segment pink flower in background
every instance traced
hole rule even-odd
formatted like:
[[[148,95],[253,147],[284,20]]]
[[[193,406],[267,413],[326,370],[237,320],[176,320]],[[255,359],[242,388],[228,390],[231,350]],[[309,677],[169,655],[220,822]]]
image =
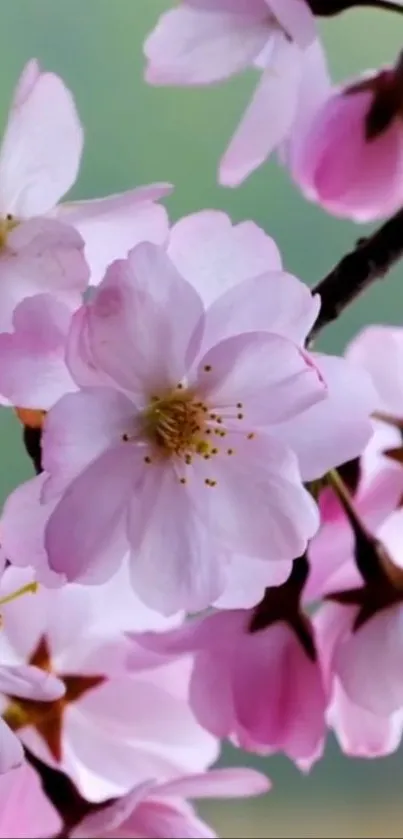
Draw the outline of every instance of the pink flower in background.
[[[62,822],[57,812],[47,798],[42,789],[40,778],[29,764],[25,762],[23,766],[8,773],[0,778],[0,839],[47,839],[58,834],[62,827]]]
[[[354,564],[354,534],[340,501],[330,487],[326,487],[319,495],[319,507],[321,514],[321,527],[309,546],[310,574],[304,593],[307,602],[314,601],[328,593],[346,587],[346,575],[351,586],[360,584],[362,580]],[[379,532],[381,527],[398,505],[403,495],[403,470],[391,462],[385,462],[375,470],[367,467],[365,452],[361,462],[357,489],[353,493],[355,508],[362,522],[374,536]]]
[[[68,370],[65,359],[66,344],[74,308],[65,304],[50,294],[42,294],[24,299],[15,309],[12,318],[13,331],[0,333],[0,393],[9,400],[12,405],[32,409],[48,410],[65,393],[77,388]]]
[[[190,691],[190,703],[201,724],[219,738],[229,738],[242,748],[262,754],[281,751],[305,769],[320,757],[324,745],[326,697],[319,663],[310,658],[293,629],[281,620],[251,632],[254,611],[240,610],[214,614],[191,622],[183,627],[162,634],[150,633],[132,637],[137,645],[131,657],[132,665],[137,666],[139,645],[168,659],[193,654],[193,666]]]
[[[365,758],[374,758],[391,754],[399,748],[403,730],[403,704],[400,700],[391,707],[379,705],[373,695],[380,693],[379,688],[387,693],[390,686],[390,676],[381,683],[390,662],[390,655],[386,667],[381,661],[387,650],[384,644],[385,636],[382,630],[382,620],[379,625],[375,616],[365,629],[364,627],[351,636],[351,626],[356,613],[356,609],[336,604],[327,604],[320,609],[315,618],[316,635],[330,698],[326,716],[329,726],[333,729],[343,751],[349,756]],[[359,692],[350,689],[343,673],[343,661],[351,644],[352,665],[358,668],[357,678],[363,681]],[[354,651],[362,640],[365,647],[366,663],[359,653],[354,658]],[[360,639],[360,634],[364,629],[364,636]],[[394,678],[399,678],[397,671]],[[397,642],[396,636],[393,643]]]
[[[70,283],[81,291],[88,278],[77,259],[82,258],[82,236],[85,242],[85,256],[90,267],[93,282],[98,281],[111,260],[124,255],[135,243],[144,239],[161,242],[167,234],[166,211],[154,202],[171,191],[168,185],[158,184],[104,199],[58,206],[59,201],[75,182],[78,173],[83,146],[83,132],[72,94],[56,74],[41,71],[38,62],[31,60],[24,69],[15,91],[0,152],[0,243],[2,247],[0,270],[10,275],[10,267],[20,282],[37,282],[36,293],[47,291],[46,276],[50,274],[52,254],[56,271],[59,250],[64,247],[76,264],[70,265]],[[68,229],[67,224],[75,227],[81,236]],[[8,275],[7,287],[16,285]],[[10,260],[13,254],[19,255],[19,260]],[[45,218],[51,214],[60,221]],[[26,296],[26,291],[14,303]],[[45,267],[45,278],[40,279]]]
[[[101,839],[112,836],[123,839],[130,836],[159,839],[169,839],[174,836],[191,837],[198,839],[208,839],[216,836],[209,826],[199,819],[194,810],[184,799],[191,798],[201,799],[210,798],[239,798],[263,794],[270,789],[269,779],[252,769],[217,769],[203,774],[184,776],[173,781],[162,783],[150,780],[136,787],[125,797],[113,803],[99,812],[88,816],[70,834],[73,839]]]
[[[312,53],[317,71],[311,76],[312,97],[316,98],[316,89],[321,85],[317,73],[323,73],[323,60],[316,59],[320,52],[314,18],[305,0],[183,0],[178,7],[162,15],[156,27],[146,40],[144,50],[147,59],[146,80],[153,85],[204,85],[223,80],[251,66],[262,70],[262,76],[251,102],[221,162],[220,169],[220,182],[228,186],[236,186],[269,157],[272,151],[285,140],[296,117],[302,91],[306,66],[310,67]]]
[[[130,644],[123,633],[127,630],[139,630],[144,627],[163,628],[166,623],[139,603],[131,592],[126,575],[122,575],[105,588],[67,586],[58,590],[46,590],[42,585],[35,596],[21,598],[3,607],[4,627],[0,637],[0,655],[11,673],[25,661],[38,665],[44,683],[43,669],[59,675],[57,685],[65,689],[63,702],[53,702],[43,711],[38,705],[23,701],[29,693],[15,690],[1,675],[0,686],[3,718],[19,736],[24,745],[40,760],[67,773],[84,796],[91,801],[99,801],[126,793],[136,784],[151,778],[170,780],[184,773],[204,771],[217,757],[218,745],[215,739],[200,727],[190,709],[188,701],[190,668],[186,660],[160,667],[155,655],[142,653],[144,667],[129,672],[126,665]],[[31,571],[8,568],[4,574],[1,589],[4,594],[33,578]],[[46,679],[56,681],[46,671]],[[31,671],[23,664],[23,673]],[[13,738],[22,751],[14,733]]]
[[[366,222],[394,213],[403,204],[403,128],[401,91],[403,67],[401,60],[396,68],[389,68],[333,91],[305,126],[296,126],[288,151],[288,164],[293,176],[306,196],[337,216],[345,216],[359,222]]]
[[[234,551],[266,560],[288,560],[301,553],[318,525],[316,507],[301,483],[295,453],[271,431],[325,397],[327,388],[311,359],[291,340],[273,332],[242,332],[237,328],[228,336],[231,300],[220,311],[212,306],[205,316],[199,295],[177,272],[163,250],[148,243],[133,249],[128,260],[113,264],[91,302],[76,314],[76,337],[69,354],[70,369],[77,382],[86,385],[77,393],[64,396],[46,417],[43,441],[43,466],[48,475],[41,500],[60,498],[46,528],[45,543],[51,568],[71,580],[95,583],[111,577],[125,551],[131,550],[131,575],[137,593],[152,607],[168,613],[183,608],[195,610],[207,607],[223,590],[219,551]],[[260,299],[265,298],[267,290],[264,276],[260,285]],[[296,302],[299,306],[299,284],[294,279]]]

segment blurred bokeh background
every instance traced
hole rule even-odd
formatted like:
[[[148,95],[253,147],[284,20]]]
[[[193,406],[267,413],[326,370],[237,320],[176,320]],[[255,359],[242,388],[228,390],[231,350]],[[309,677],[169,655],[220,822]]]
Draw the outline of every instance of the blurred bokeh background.
[[[98,196],[157,180],[172,181],[176,190],[168,202],[172,218],[203,208],[222,208],[235,220],[254,219],[277,239],[287,267],[310,284],[317,282],[366,229],[330,218],[315,207],[304,202],[275,160],[261,169],[236,191],[221,189],[216,182],[217,162],[243,109],[255,81],[253,72],[214,88],[195,90],[152,89],[143,83],[142,41],[171,0],[1,0],[0,53],[0,118],[4,123],[13,86],[26,60],[36,55],[44,67],[60,74],[74,92],[86,132],[86,145],[81,174],[73,194],[77,199]],[[324,760],[305,778],[282,758],[243,761],[263,768],[273,780],[273,792],[262,801],[204,806],[204,810],[223,837],[403,837],[403,755],[373,762],[345,759],[331,741]],[[322,31],[334,77],[339,80],[363,69],[392,61],[402,46],[403,17],[384,12],[362,10],[347,13],[323,25]],[[354,305],[342,320],[324,334],[321,347],[338,353],[357,329],[366,322],[403,322],[403,266]],[[21,480],[30,475],[30,466],[20,444],[20,429],[8,410],[0,412],[0,490],[2,499]],[[242,762],[244,756],[228,749],[224,758],[232,763]]]

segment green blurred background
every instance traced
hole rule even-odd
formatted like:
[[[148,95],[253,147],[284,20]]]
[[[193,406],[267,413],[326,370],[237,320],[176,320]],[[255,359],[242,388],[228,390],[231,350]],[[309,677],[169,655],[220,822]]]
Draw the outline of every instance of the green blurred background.
[[[73,192],[76,198],[99,196],[156,180],[172,181],[176,188],[168,203],[172,218],[203,208],[222,208],[236,220],[252,218],[272,234],[280,245],[287,268],[311,284],[320,279],[365,230],[327,216],[318,209],[304,202],[275,161],[263,167],[238,190],[225,190],[216,184],[217,164],[256,79],[252,73],[218,87],[196,90],[152,89],[142,82],[142,41],[162,11],[172,5],[168,0],[0,0],[0,53],[1,57],[0,112],[4,123],[13,86],[26,60],[36,55],[45,68],[58,72],[73,90],[86,131],[86,145],[81,176]],[[203,808],[223,837],[349,837],[403,836],[402,756],[370,762],[345,759],[331,742],[325,759],[305,778],[278,756],[267,761],[245,761],[264,768],[275,783],[273,792],[263,800],[249,803],[210,805]],[[347,13],[321,27],[335,79],[340,79],[361,69],[392,61],[402,45],[403,18],[389,13],[360,11]],[[322,339],[323,348],[340,352],[347,340],[362,324],[372,321],[401,323],[403,267],[359,301]],[[0,413],[1,453],[0,490],[3,496],[31,471],[20,443],[20,430],[7,410]],[[227,752],[227,760],[238,763],[244,755]]]

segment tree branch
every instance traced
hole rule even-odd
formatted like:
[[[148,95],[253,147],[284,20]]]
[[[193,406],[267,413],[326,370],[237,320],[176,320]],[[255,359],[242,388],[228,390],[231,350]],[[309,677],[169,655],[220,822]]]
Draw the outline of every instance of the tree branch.
[[[348,305],[378,279],[382,279],[393,266],[403,255],[403,209],[398,212],[377,231],[367,238],[360,240],[355,249],[345,256],[335,267],[311,292],[320,295],[322,303],[318,318],[312,329],[308,339],[310,344],[324,327],[337,319]]]

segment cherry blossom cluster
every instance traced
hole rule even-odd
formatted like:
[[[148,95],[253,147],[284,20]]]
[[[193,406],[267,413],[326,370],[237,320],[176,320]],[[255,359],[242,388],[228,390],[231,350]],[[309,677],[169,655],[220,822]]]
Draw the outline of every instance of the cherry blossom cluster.
[[[143,186],[121,194],[79,202],[61,201],[77,179],[83,146],[83,130],[72,93],[58,76],[29,61],[17,82],[0,151],[0,398],[4,410],[16,413],[35,474],[7,497],[0,517],[0,836],[23,839],[99,837],[214,837],[188,800],[259,795],[268,791],[271,782],[256,770],[216,768],[223,742],[255,755],[285,754],[304,773],[322,757],[330,729],[347,755],[373,758],[396,751],[403,734],[402,622],[403,618],[403,327],[367,326],[348,346],[343,357],[322,354],[312,346],[315,335],[403,254],[403,61],[332,88],[316,20],[364,4],[399,13],[399,3],[304,0],[184,0],[163,15],[145,42],[146,80],[155,85],[208,85],[254,65],[262,73],[257,90],[219,166],[220,183],[235,187],[275,150],[304,194],[331,213],[362,221],[397,214],[346,257],[313,291],[287,269],[275,241],[251,220],[235,224],[224,212],[206,209],[172,222],[162,202],[172,189],[168,183]]]

